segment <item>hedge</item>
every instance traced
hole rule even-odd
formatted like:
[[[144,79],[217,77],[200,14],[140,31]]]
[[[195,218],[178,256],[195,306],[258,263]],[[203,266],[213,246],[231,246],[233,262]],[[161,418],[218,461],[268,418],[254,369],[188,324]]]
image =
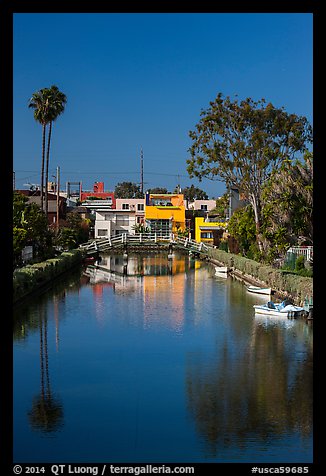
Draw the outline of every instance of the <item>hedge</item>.
[[[293,274],[265,265],[244,257],[226,252],[218,249],[209,249],[207,253],[210,259],[216,260],[224,264],[229,267],[233,267],[244,279],[248,278],[256,281],[263,285],[267,285],[281,295],[291,297],[297,304],[303,304],[306,298],[313,299],[313,278],[309,277],[304,277]]]
[[[15,270],[13,274],[13,291],[14,303],[19,300],[25,297],[30,293],[35,291],[69,269],[76,264],[81,262],[83,257],[83,251],[78,249],[64,252],[59,256],[55,258],[49,259],[43,262],[37,263]]]

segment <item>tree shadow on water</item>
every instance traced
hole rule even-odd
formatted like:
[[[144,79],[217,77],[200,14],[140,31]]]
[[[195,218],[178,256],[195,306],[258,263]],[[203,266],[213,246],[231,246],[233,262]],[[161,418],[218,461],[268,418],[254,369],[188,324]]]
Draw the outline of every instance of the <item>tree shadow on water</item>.
[[[40,361],[41,383],[41,389],[40,394],[34,397],[31,411],[28,414],[29,422],[32,428],[46,433],[50,433],[58,431],[63,425],[64,414],[62,404],[60,400],[51,390],[50,383],[48,359],[47,326],[47,317],[44,313],[44,309],[41,309],[39,317],[40,343]]]

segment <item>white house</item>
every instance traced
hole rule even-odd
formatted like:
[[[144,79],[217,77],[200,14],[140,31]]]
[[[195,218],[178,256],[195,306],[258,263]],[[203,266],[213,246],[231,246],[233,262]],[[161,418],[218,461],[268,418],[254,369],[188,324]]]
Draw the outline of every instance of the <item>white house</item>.
[[[116,236],[124,233],[133,234],[135,233],[135,225],[144,222],[144,199],[116,199],[116,208],[114,209],[102,207],[94,207],[95,217],[95,225],[94,230],[95,234],[95,238]]]
[[[188,201],[187,207],[189,210],[193,210],[210,211],[216,207],[216,200],[214,199],[207,199],[205,200],[195,200],[192,202]]]

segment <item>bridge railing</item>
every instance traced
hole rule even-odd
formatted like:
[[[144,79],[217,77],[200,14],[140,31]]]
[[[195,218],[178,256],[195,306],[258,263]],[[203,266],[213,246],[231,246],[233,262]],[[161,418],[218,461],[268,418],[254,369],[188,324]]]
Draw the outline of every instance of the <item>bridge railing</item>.
[[[187,237],[183,237],[176,235],[175,234],[173,238],[175,243],[191,250],[199,252],[203,252],[207,250],[208,249],[207,245],[203,243],[199,243]]]
[[[90,240],[86,243],[79,246],[87,251],[99,250],[116,245],[131,243],[160,242],[169,242],[173,240],[172,234],[148,233],[136,233],[138,234],[121,233],[123,234],[110,237],[102,237]]]
[[[91,240],[84,244],[80,245],[80,247],[89,252],[96,251],[100,251],[105,249],[109,249],[115,246],[123,244],[160,243],[158,242],[172,243],[196,252],[205,252],[208,248],[207,244],[197,242],[187,237],[183,237],[175,234],[145,233],[140,233],[132,234],[125,233],[115,236],[98,238]]]

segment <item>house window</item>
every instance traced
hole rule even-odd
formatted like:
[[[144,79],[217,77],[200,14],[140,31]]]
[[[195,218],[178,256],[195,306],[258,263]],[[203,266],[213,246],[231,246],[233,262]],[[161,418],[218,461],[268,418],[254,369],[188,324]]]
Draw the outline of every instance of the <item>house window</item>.
[[[201,210],[206,211],[207,211],[207,204],[201,204]]]
[[[101,236],[107,236],[108,234],[108,230],[106,229],[98,229],[98,234],[99,238]]]
[[[171,224],[170,220],[162,219],[160,220],[148,220],[148,224],[152,233],[157,233],[158,235],[165,236],[169,234],[171,230]]]
[[[129,216],[121,215],[117,215],[116,218],[116,224],[121,226],[122,225],[129,225]]]
[[[201,234],[201,238],[206,239],[212,239],[213,237],[213,233],[211,232],[202,232]]]
[[[104,220],[107,221],[111,220],[112,215],[110,214],[105,214],[104,216]]]
[[[139,203],[138,205],[137,203],[137,211],[144,211],[144,204],[143,203]]]
[[[129,204],[127,203],[123,203],[122,206],[122,210],[129,210]]]

